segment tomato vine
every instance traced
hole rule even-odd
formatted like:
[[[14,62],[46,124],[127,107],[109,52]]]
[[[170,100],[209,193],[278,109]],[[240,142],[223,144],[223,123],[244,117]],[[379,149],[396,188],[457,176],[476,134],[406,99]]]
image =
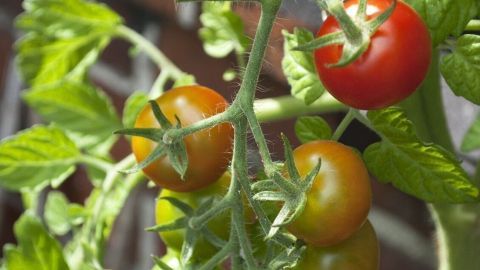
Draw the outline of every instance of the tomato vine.
[[[212,90],[195,85],[195,77],[181,70],[153,44],[125,25],[120,17],[104,5],[84,0],[53,1],[43,0],[26,0],[25,13],[17,19],[17,26],[28,33],[17,45],[19,66],[30,88],[24,98],[44,119],[54,125],[39,125],[0,142],[0,185],[22,193],[27,210],[15,227],[19,245],[5,247],[5,262],[0,269],[24,269],[41,261],[42,257],[30,261],[25,246],[34,245],[25,239],[23,232],[31,228],[39,232],[33,236],[38,242],[47,243],[46,256],[59,269],[102,269],[103,251],[113,223],[129,193],[143,178],[140,170],[160,186],[180,192],[198,190],[213,182],[229,168],[231,179],[221,195],[190,204],[182,201],[181,196],[172,193],[159,199],[184,214],[148,229],[162,234],[170,230],[184,230],[182,248],[171,245],[170,253],[184,269],[213,269],[229,259],[231,269],[281,269],[323,262],[312,251],[328,254],[336,248],[350,250],[349,243],[356,247],[360,228],[370,228],[366,220],[371,198],[367,169],[380,180],[428,203],[438,229],[441,270],[472,270],[480,264],[478,256],[470,250],[478,250],[478,236],[480,189],[458,162],[445,120],[439,82],[441,72],[454,92],[477,104],[479,87],[464,82],[478,78],[475,60],[480,40],[477,35],[468,34],[458,38],[455,49],[449,41],[444,45],[452,51],[440,61],[437,46],[448,38],[479,30],[478,15],[480,6],[474,1],[449,2],[451,10],[463,9],[464,18],[445,17],[443,23],[435,22],[424,7],[436,4],[430,1],[316,0],[318,6],[330,15],[317,38],[307,30],[297,29],[292,33],[285,32],[285,55],[282,65],[295,96],[256,100],[257,87],[271,32],[283,0],[241,0],[233,2],[251,2],[261,7],[261,14],[250,51],[239,19],[231,12],[230,5],[205,6],[216,17],[222,17],[233,34],[227,52],[217,53],[217,57],[233,52],[244,72],[236,75],[242,83],[231,105]],[[148,55],[161,71],[148,93],[132,95],[126,105],[127,118],[120,121],[107,97],[88,80],[88,70],[113,38],[124,39]],[[61,196],[50,197],[65,208],[65,224],[74,234],[64,251],[41,223],[37,213],[39,192],[49,186],[58,187],[75,169],[78,164],[99,170],[102,177],[93,181],[95,188],[85,206],[74,205]],[[391,69],[384,84],[361,86],[384,78],[369,74],[358,77],[361,64],[377,47],[376,34],[394,28],[381,27],[401,22],[399,12],[408,13],[410,25],[400,36],[402,42],[414,33],[419,35],[409,42],[420,47],[413,52],[392,50],[392,46],[380,46],[399,60],[410,61],[399,70]],[[286,137],[282,135],[285,158],[280,163],[273,159],[260,122],[336,110],[348,111],[333,133],[322,118],[306,118],[298,128],[308,135],[298,135],[305,144],[294,151]],[[361,156],[337,142],[353,120],[357,120],[379,135],[380,141],[369,146]],[[169,96],[191,88],[209,94],[210,108],[194,113],[182,114],[185,104],[165,108],[178,101],[167,100]],[[119,135],[133,136],[133,150],[138,162],[130,155],[118,162],[110,161],[107,153]],[[247,136],[250,132],[253,136],[263,167],[254,180],[248,169]],[[224,139],[216,157],[203,157],[201,149],[213,149],[216,145],[194,148],[188,138],[204,134],[203,144],[210,136]],[[249,227],[250,210],[255,217],[265,249],[264,255],[259,255]],[[213,28],[200,31],[205,44],[215,47],[215,43],[223,38],[204,15],[203,22]],[[225,215],[229,221],[229,229],[222,238],[210,230],[211,222]],[[200,260],[195,260],[200,239],[207,240],[215,252]],[[369,237],[371,267],[377,267],[377,242],[371,230]],[[331,85],[356,82],[346,99]],[[418,91],[405,100],[423,80],[431,56],[432,62],[429,72]],[[154,257],[157,267],[171,269],[166,260]],[[380,89],[381,100],[370,101],[367,96]],[[331,80],[330,74],[358,67]],[[407,79],[413,80],[406,89],[395,89]],[[389,58],[376,63],[375,70],[386,66]],[[383,5],[375,14],[368,11],[374,4]],[[169,80],[175,82],[173,89],[163,93]],[[203,158],[218,161],[210,168]],[[305,214],[318,215],[313,223]],[[55,222],[46,217],[48,226],[54,228]],[[76,97],[62,100],[60,93]],[[392,90],[403,92],[393,98]],[[116,199],[116,207],[108,208],[112,201]],[[333,197],[334,203],[320,200]],[[354,108],[372,109],[365,113]],[[181,102],[187,102],[189,97],[181,96]],[[66,230],[49,229],[60,234]],[[347,10],[356,4],[356,12]],[[161,179],[169,170],[169,179]],[[325,91],[330,92],[342,102],[336,100]],[[203,166],[192,174],[195,166]],[[330,196],[321,196],[326,189]],[[248,50],[248,62],[243,62]],[[386,107],[401,102],[398,107]]]

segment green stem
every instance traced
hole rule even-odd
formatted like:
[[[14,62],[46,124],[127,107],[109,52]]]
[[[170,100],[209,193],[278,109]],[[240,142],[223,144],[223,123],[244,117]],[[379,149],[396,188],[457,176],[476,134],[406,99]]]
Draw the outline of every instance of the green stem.
[[[234,247],[234,242],[233,244],[230,240],[226,245],[209,260],[199,269],[202,270],[208,270],[213,269],[216,267],[228,257],[232,251]]]
[[[344,32],[347,39],[353,44],[360,44],[363,40],[363,36],[362,31],[355,23],[352,19],[346,12],[344,8],[343,2],[339,0],[317,0],[320,7],[336,18],[336,21],[340,23],[341,28]]]
[[[480,204],[474,204],[456,205],[436,203],[437,204],[431,204],[429,208],[436,224],[439,255],[439,270],[476,270],[480,264]],[[406,111],[409,117],[414,123],[417,129],[418,134],[422,139],[430,141],[440,145],[449,150],[454,151],[453,145],[447,125],[442,102],[440,78],[438,59],[440,57],[436,51],[433,56],[433,61],[428,75],[424,83],[414,96],[402,104]]]
[[[240,180],[241,174],[240,175],[236,169],[245,170],[247,163],[247,142],[246,138],[247,128],[245,121],[242,121],[234,126],[235,130],[234,150],[234,155],[232,159],[232,166],[233,170],[232,175],[232,183],[229,192],[232,196],[233,200],[231,221],[232,223],[232,227],[237,233],[236,237],[238,237],[239,246],[243,252],[243,253],[248,269],[256,269],[256,264],[249,238],[246,231],[245,224],[246,224],[245,220],[241,190]]]
[[[293,118],[304,115],[315,114],[329,112],[345,111],[347,108],[344,104],[338,101],[329,94],[325,92],[319,99],[310,105],[306,105],[305,102],[290,95],[263,99],[255,100],[254,105],[255,114],[260,122],[269,122]]]
[[[455,151],[447,124],[446,118],[444,111],[441,88],[439,65],[439,55],[436,51],[432,56],[432,61],[429,72],[421,86],[415,93],[401,104],[401,105],[405,110],[408,117],[415,125],[417,133],[422,140],[436,143],[453,152]]]
[[[238,69],[239,67],[240,71],[244,70],[246,68],[245,57],[244,59],[244,54],[237,51],[235,51],[235,53],[237,61]]]
[[[333,140],[338,141],[346,129],[348,127],[355,117],[355,111],[354,109],[350,109],[337,128],[332,136],[331,140]]]
[[[237,115],[236,108],[237,107],[231,106],[225,111],[214,115],[196,122],[188,126],[184,127],[180,129],[171,129],[166,132],[163,137],[163,141],[165,144],[169,144],[172,142],[201,130],[209,128],[224,122],[233,121]]]
[[[159,96],[163,94],[165,85],[168,80],[169,76],[170,75],[166,72],[160,72],[153,84],[149,93],[149,98],[152,99],[158,98]]]
[[[179,79],[185,74],[169,60],[157,47],[144,37],[135,31],[126,26],[122,25],[117,28],[117,36],[125,39],[138,47],[146,53],[158,66],[162,71],[162,72],[166,72],[171,75],[175,79]]]
[[[189,226],[194,229],[198,229],[204,226],[212,219],[219,215],[226,210],[231,207],[232,207],[232,203],[233,199],[232,200],[231,196],[227,195],[219,202],[214,204],[214,206],[200,216],[191,218],[189,222]]]
[[[83,155],[79,156],[78,161],[80,162],[90,166],[101,170],[105,172],[109,172],[110,171],[114,168],[114,164],[105,160],[89,155]]]
[[[268,43],[269,38],[276,16],[281,4],[282,0],[264,0],[262,3],[262,11],[258,27],[255,36],[250,56],[238,95],[234,102],[233,107],[238,103],[249,123],[253,135],[258,147],[267,175],[270,175],[275,170],[275,166],[271,158],[263,132],[253,109],[253,103],[255,98],[256,88],[263,60]]]

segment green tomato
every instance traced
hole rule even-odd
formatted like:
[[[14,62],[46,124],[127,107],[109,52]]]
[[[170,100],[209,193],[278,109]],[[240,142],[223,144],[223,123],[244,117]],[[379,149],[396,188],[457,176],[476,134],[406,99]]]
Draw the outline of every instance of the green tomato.
[[[327,247],[316,247],[311,245],[307,245],[307,248],[303,257],[294,269],[299,270],[378,270],[379,264],[379,244],[374,230],[371,224],[367,221],[362,228],[345,241],[335,245]]]
[[[228,189],[230,181],[230,175],[226,172],[219,180],[205,188],[192,192],[175,192],[164,188],[159,195],[159,198],[164,197],[173,197],[189,205],[195,209],[201,204],[214,196],[224,196]],[[169,202],[165,200],[158,199],[156,203],[156,221],[157,225],[168,224],[184,216],[184,213]],[[214,233],[222,239],[227,240],[229,236],[230,224],[230,216],[228,212],[225,212],[211,220],[207,226]],[[159,235],[169,249],[179,252],[181,251],[182,246],[185,235],[185,229],[170,231],[160,232]],[[194,250],[193,259],[198,261],[207,260],[219,250],[202,237],[197,240],[195,251]]]

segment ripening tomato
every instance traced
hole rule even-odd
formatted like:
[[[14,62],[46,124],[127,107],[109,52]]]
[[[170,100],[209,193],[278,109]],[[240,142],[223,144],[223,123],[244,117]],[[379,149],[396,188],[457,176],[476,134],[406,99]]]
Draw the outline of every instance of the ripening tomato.
[[[230,123],[223,123],[208,129],[202,130],[184,137],[189,163],[184,181],[171,165],[168,157],[161,157],[142,170],[148,177],[159,186],[175,191],[184,192],[195,190],[204,187],[217,180],[226,169],[230,161],[232,154],[233,128]],[[176,124],[175,114],[179,118],[183,127],[224,111],[228,106],[228,102],[220,95],[212,89],[196,85],[175,88],[164,93],[156,101],[164,114],[171,123]],[[133,152],[138,162],[144,160],[156,146],[156,143],[146,138],[134,136],[132,140],[132,146]],[[135,128],[147,128],[160,127],[153,114],[151,106],[147,105],[138,116],[135,124]]]
[[[331,94],[340,101],[352,107],[360,109],[377,109],[390,106],[404,99],[416,90],[422,82],[427,74],[431,58],[432,47],[431,40],[427,27],[415,10],[402,1],[398,1],[393,13],[371,38],[370,47],[356,61],[344,67],[330,67],[326,65],[337,63],[342,53],[342,45],[337,45],[324,47],[316,50],[314,54],[317,69],[320,79]],[[368,0],[367,11],[368,18],[375,17],[391,5],[392,0]],[[317,34],[318,37],[341,30],[334,16],[329,16],[323,24]],[[345,2],[345,8],[348,14],[354,15],[358,6],[358,0],[350,0]]]
[[[307,243],[317,246],[327,246],[336,244],[348,238],[361,227],[366,220],[371,204],[371,190],[368,172],[362,160],[356,152],[349,147],[334,141],[314,141],[302,145],[295,149],[293,153],[296,166],[301,176],[306,176],[316,165],[321,158],[321,168],[310,190],[307,194],[307,204],[301,215],[287,227],[290,232]]]
[[[362,228],[346,240],[336,245],[327,247],[316,247],[308,245],[302,258],[294,269],[299,270],[378,270],[379,264],[379,244],[374,230],[371,224],[367,221]]]

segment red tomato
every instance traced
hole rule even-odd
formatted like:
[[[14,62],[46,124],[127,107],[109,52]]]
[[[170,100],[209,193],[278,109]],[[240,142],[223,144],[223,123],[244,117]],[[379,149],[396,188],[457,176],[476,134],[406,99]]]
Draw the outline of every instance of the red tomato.
[[[379,266],[379,244],[374,229],[368,220],[363,227],[348,239],[336,245],[327,247],[316,247],[308,245],[303,257],[294,269],[301,270],[377,270]]]
[[[321,168],[310,190],[307,194],[307,204],[301,215],[292,223],[288,226],[288,230],[294,235],[308,243],[317,246],[330,246],[345,240],[360,228],[366,220],[371,204],[371,190],[368,172],[362,160],[354,150],[340,143],[333,141],[314,141],[302,145],[294,150],[294,160],[301,176],[306,176],[316,165],[321,158]]]
[[[420,17],[412,8],[402,1],[398,1],[394,12],[372,37],[370,45],[366,52],[355,61],[345,67],[338,68],[332,67],[330,68],[326,65],[336,63],[340,58],[342,51],[342,45],[330,46],[318,49],[314,53],[317,70],[321,80],[329,92],[340,101],[352,107],[360,109],[377,109],[387,107],[401,101],[414,92],[424,79],[427,73],[431,59],[432,44],[428,29]],[[373,18],[386,9],[391,5],[392,0],[369,0],[367,6],[368,18]],[[340,27],[334,17],[330,16],[325,21],[318,32],[317,36],[323,36],[329,33],[339,31]],[[356,14],[358,0],[345,1],[345,8],[348,14]]]
[[[228,122],[211,128],[199,131],[185,137],[184,141],[186,145],[189,164],[184,181],[171,165],[169,159],[165,156],[153,162],[143,170],[148,177],[159,186],[178,192],[184,192],[196,190],[206,186],[215,181],[221,176],[228,166],[232,155],[233,127]],[[195,85],[172,89],[166,92],[156,100],[163,113],[171,123],[176,123],[175,114],[179,118],[183,127],[209,117],[225,110],[228,106],[228,102],[215,91],[205,87]],[[156,146],[156,143],[145,138],[135,136],[131,139],[133,152],[138,162],[144,160]],[[147,105],[138,116],[135,124],[135,128],[145,128],[160,127],[152,111],[151,106]]]

